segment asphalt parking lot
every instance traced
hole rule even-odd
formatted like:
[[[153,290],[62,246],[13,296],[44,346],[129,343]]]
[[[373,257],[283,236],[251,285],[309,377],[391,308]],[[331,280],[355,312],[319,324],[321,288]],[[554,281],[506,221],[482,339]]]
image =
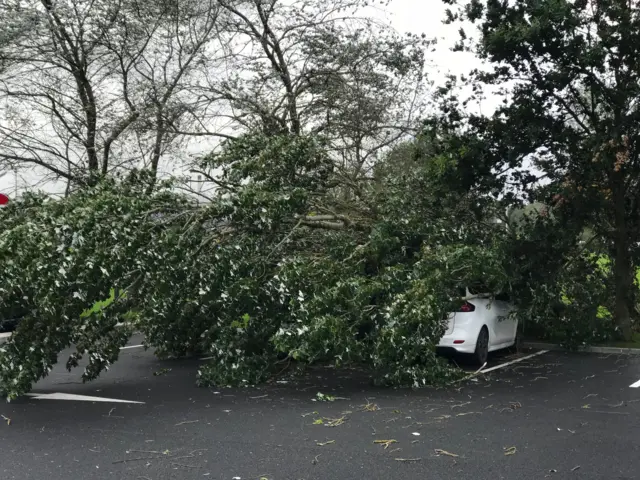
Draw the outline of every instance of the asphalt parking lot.
[[[491,371],[445,389],[395,390],[371,387],[362,372],[313,369],[301,380],[247,389],[207,389],[194,386],[199,359],[161,361],[137,346],[135,338],[118,363],[95,383],[81,384],[78,370],[69,373],[59,368],[33,388],[33,395],[0,406],[0,479],[137,479],[150,480],[173,479],[424,479],[637,479],[640,475],[640,388],[630,387],[640,379],[640,357],[547,352],[510,364],[528,354],[504,354],[492,357]],[[74,395],[99,397],[88,402]],[[318,401],[320,392],[334,401]]]

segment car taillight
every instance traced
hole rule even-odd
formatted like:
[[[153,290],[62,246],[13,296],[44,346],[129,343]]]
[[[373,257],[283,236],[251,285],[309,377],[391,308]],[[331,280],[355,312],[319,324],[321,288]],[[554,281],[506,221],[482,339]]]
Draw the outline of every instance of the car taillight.
[[[463,313],[471,312],[475,311],[475,306],[472,304],[468,302],[466,302],[459,308],[459,312],[465,312]]]

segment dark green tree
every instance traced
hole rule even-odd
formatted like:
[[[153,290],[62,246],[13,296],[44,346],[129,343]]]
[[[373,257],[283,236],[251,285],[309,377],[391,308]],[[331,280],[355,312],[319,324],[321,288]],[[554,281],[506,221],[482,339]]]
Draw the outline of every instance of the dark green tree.
[[[448,12],[448,22],[471,21],[478,26],[478,41],[474,42],[462,29],[458,49],[472,49],[488,66],[471,74],[470,80],[479,92],[483,86],[499,86],[508,98],[491,118],[472,118],[470,123],[478,136],[483,137],[483,161],[488,158],[495,172],[525,167],[529,172],[512,175],[510,179],[528,198],[549,204],[566,227],[565,237],[574,248],[579,245],[583,228],[588,227],[607,249],[613,261],[614,294],[614,317],[621,336],[626,339],[631,338],[634,313],[634,272],[640,240],[640,101],[640,10],[634,2],[618,0],[527,0],[515,2],[474,0]],[[530,171],[537,170],[546,179],[543,186]]]

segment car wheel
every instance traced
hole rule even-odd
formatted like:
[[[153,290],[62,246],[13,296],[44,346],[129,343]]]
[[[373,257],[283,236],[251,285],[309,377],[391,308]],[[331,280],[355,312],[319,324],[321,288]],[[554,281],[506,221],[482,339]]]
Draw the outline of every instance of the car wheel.
[[[479,334],[477,339],[476,346],[473,356],[473,361],[479,365],[482,365],[487,362],[489,345],[489,333],[487,327],[483,326]]]

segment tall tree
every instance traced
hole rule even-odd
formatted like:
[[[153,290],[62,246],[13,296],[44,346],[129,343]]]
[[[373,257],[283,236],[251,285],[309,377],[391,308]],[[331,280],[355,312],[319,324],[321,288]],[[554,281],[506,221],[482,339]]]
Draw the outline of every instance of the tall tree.
[[[414,133],[424,108],[424,50],[431,42],[420,36],[401,36],[387,25],[366,14],[367,2],[362,0],[297,0],[290,2],[279,0],[221,0],[220,5],[226,12],[223,28],[228,52],[227,78],[211,83],[210,89],[228,100],[233,121],[238,127],[253,128],[258,127],[269,134],[288,132],[298,135],[303,133],[320,134],[328,141],[337,165],[347,181],[370,174],[371,167],[386,149],[407,135]]]
[[[612,255],[615,284],[615,318],[622,337],[631,338],[634,307],[634,265],[638,260],[636,252],[640,239],[640,14],[637,4],[626,0],[525,0],[513,3],[494,0],[472,0],[448,15],[449,21],[466,20],[479,25],[479,40],[476,44],[462,29],[458,49],[474,49],[488,67],[473,73],[471,80],[477,85],[501,86],[509,98],[488,121],[481,122],[484,138],[494,143],[485,151],[493,155],[494,163],[514,168],[526,165],[542,172],[551,183],[542,190],[529,176],[519,177],[520,186],[535,198],[552,203],[564,217],[591,227],[599,238],[604,238]]]
[[[45,173],[74,182],[86,174],[105,174],[125,163],[143,164],[156,172],[161,157],[176,140],[183,137],[210,102],[196,90],[205,67],[209,67],[216,57],[210,46],[215,37],[219,10],[216,1],[167,1],[152,3],[140,1],[106,0],[95,1],[81,0],[3,0],[0,4],[0,15],[6,23],[0,45],[0,98],[3,102],[4,118],[0,122],[0,161],[16,167],[40,166]]]

